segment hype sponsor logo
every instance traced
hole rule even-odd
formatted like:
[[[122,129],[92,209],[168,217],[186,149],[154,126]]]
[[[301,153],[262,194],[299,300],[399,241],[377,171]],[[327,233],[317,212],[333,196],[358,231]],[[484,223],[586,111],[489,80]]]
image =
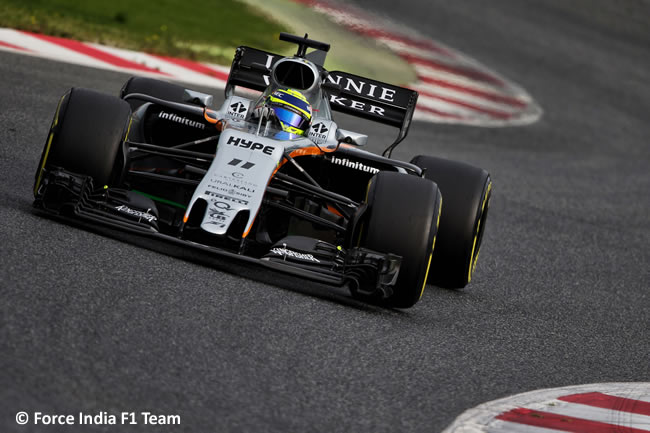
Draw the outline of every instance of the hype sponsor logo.
[[[252,141],[253,140],[248,140],[238,137],[232,136],[228,138],[227,144],[255,151],[259,150],[263,153],[268,155],[272,155],[272,153],[275,149],[275,147]]]

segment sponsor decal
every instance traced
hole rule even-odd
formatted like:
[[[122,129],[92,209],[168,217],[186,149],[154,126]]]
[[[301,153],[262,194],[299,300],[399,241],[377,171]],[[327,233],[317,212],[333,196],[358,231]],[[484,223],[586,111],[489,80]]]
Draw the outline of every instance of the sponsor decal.
[[[251,198],[252,194],[231,188],[222,186],[208,185],[207,186],[208,188],[225,193],[231,196],[235,196],[247,198]]]
[[[145,212],[133,209],[125,205],[121,205],[114,208],[118,211],[139,219],[146,219],[149,223],[157,221],[156,216],[149,213],[150,209]]]
[[[271,68],[271,67],[274,62],[273,63],[274,56],[269,54],[265,54],[267,55],[267,59],[266,60],[265,65],[267,68]]]
[[[248,200],[245,200],[234,197],[229,196],[211,191],[205,191],[205,195],[219,199],[233,202],[238,204],[247,205],[249,204]],[[234,190],[231,191],[235,192]]]
[[[226,222],[231,218],[230,211],[235,210],[229,203],[225,201],[221,201],[217,199],[217,200],[212,201],[212,205],[208,211],[208,216],[210,220],[207,224],[215,225],[221,228],[226,227]]]
[[[290,257],[303,260],[308,260],[317,263],[321,262],[311,254],[297,252],[286,248],[286,244],[283,244],[283,248],[275,247],[270,250],[270,253],[282,256],[285,258]]]
[[[328,160],[334,164],[340,165],[362,171],[372,173],[378,173],[380,170],[374,167],[369,166],[359,162],[350,161],[349,159],[332,156],[332,157]]]
[[[249,186],[242,185],[240,184],[218,179],[211,179],[209,182],[208,187],[212,187],[214,185],[231,188],[231,189],[248,192],[249,193],[255,193],[256,188]]]
[[[259,185],[255,183],[248,180],[244,180],[241,178],[245,177],[245,174],[240,172],[233,172],[231,176],[219,173],[214,173],[212,177],[208,181],[209,183],[224,182],[233,182],[239,185],[247,185],[255,188]]]
[[[309,130],[308,135],[310,138],[318,140],[320,142],[327,140],[328,134],[327,134],[329,130],[323,122],[319,122],[311,126]]]
[[[317,133],[322,134],[328,132],[328,128],[326,127],[324,123],[320,122],[316,124],[311,128]]]
[[[380,116],[385,116],[385,109],[371,104],[368,104],[357,101],[351,100],[347,98],[339,97],[334,95],[330,95],[330,102],[350,108],[371,113],[376,114]]]
[[[344,77],[338,74],[335,79],[332,75],[328,75],[327,79],[331,82],[340,86],[343,90],[376,99],[388,102],[395,102],[394,99],[396,91],[395,89],[364,82],[360,80],[356,81],[349,77]]]
[[[241,165],[242,170],[243,169],[249,169],[256,165],[255,164],[255,163],[250,162],[246,162]],[[231,165],[236,166],[243,162],[242,160],[235,158],[228,163],[228,165]]]
[[[270,69],[275,62],[274,60],[274,56],[267,54],[267,58],[265,64],[266,68]],[[266,86],[270,85],[270,76],[268,75],[263,75],[263,78]]]
[[[161,111],[158,116],[159,118],[173,121],[174,122],[200,129],[205,129],[205,124],[201,122],[193,121],[184,117],[179,116],[173,113],[168,113]]]
[[[227,114],[231,117],[240,119],[244,119],[246,116],[247,108],[245,104],[241,102],[235,102],[229,106],[228,112]]]
[[[261,143],[251,141],[253,140],[248,140],[238,137],[232,136],[228,138],[227,144],[255,151],[256,150],[261,150],[264,154],[271,155],[275,147],[268,145],[264,145]]]

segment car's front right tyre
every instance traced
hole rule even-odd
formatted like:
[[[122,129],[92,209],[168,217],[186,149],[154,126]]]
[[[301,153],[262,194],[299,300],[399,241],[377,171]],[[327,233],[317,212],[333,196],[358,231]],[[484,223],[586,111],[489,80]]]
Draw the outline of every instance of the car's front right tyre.
[[[73,173],[90,176],[97,186],[107,185],[113,177],[116,158],[127,135],[131,117],[131,110],[128,104],[119,98],[92,90],[80,88],[72,88],[60,100],[52,122],[35,176],[34,195],[38,192],[45,168],[56,166]]]

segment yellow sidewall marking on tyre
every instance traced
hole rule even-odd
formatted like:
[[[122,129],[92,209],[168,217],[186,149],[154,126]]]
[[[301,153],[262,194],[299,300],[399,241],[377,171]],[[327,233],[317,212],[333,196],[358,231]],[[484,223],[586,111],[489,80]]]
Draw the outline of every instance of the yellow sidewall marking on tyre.
[[[432,250],[429,256],[426,270],[422,287],[418,300],[421,299],[422,295],[423,295],[427,280],[433,253],[433,247]],[[435,235],[434,237],[434,244],[435,242]]]
[[[36,195],[41,182],[43,171],[44,171],[45,163],[47,160],[49,153],[54,134],[51,132],[49,135],[48,140],[46,145],[45,154],[43,158],[43,162],[39,170],[38,178],[35,185],[34,190],[34,195]]]
[[[127,141],[130,131],[132,123],[133,118],[131,116],[129,119],[129,125],[128,125],[126,133],[124,137],[124,141]]]
[[[468,284],[471,280],[472,274],[475,269],[478,260],[479,250],[474,258],[474,252],[475,250],[479,232],[480,232],[481,219],[483,219],[479,218],[473,242],[472,250],[470,258],[468,273]],[[481,209],[481,217],[484,213],[484,212],[488,197],[490,196],[491,187],[492,187],[491,181],[488,185],[484,198]],[[480,251],[480,245],[479,248]]]
[[[49,153],[54,134],[54,133],[50,131],[43,158],[43,160],[38,172],[38,177],[34,187],[34,195],[36,195],[41,182],[43,172]],[[56,110],[54,120],[51,129],[57,126],[59,117],[60,108],[64,99],[66,95],[63,95],[60,100]]]
[[[439,225],[441,213],[442,203],[442,197],[440,197],[439,204],[439,208],[436,225],[436,233],[433,239],[431,250],[428,260],[427,266],[421,291],[418,300],[422,297],[425,288],[429,273],[432,256],[435,246],[437,236],[437,232]]]

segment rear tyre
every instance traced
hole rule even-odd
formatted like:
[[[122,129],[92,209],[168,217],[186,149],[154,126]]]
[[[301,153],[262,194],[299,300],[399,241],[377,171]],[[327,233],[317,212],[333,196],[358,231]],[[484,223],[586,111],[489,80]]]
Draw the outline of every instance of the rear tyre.
[[[127,134],[130,123],[131,110],[128,104],[121,99],[92,90],[80,88],[73,88],[61,98],[54,117],[36,174],[34,193],[37,193],[42,177],[43,170],[48,167],[57,166],[74,173],[91,176],[96,186],[107,185],[112,178],[116,157]]]
[[[491,180],[489,174],[484,170],[465,163],[427,156],[417,156],[410,161],[425,170],[425,177],[435,182],[439,187],[444,199],[444,207],[441,217],[435,251],[433,255],[429,277],[429,283],[446,288],[463,288],[470,282],[477,262],[485,228],[491,192]]]
[[[420,299],[424,289],[435,242],[441,203],[441,195],[435,183],[415,176],[392,172],[380,172],[371,179],[368,189],[366,219],[362,228],[360,245],[374,251],[397,254],[403,258],[397,280],[393,288],[394,294],[383,302],[386,306],[398,308],[409,308]]]
[[[120,92],[120,98],[124,98],[125,95],[136,93],[144,94],[169,101],[180,103],[189,103],[184,101],[184,93],[186,88],[180,85],[155,79],[143,77],[131,77],[124,85]],[[134,111],[142,105],[147,102],[139,99],[131,98],[127,100],[133,111]]]

